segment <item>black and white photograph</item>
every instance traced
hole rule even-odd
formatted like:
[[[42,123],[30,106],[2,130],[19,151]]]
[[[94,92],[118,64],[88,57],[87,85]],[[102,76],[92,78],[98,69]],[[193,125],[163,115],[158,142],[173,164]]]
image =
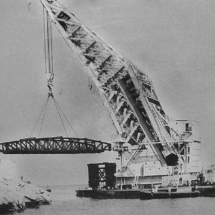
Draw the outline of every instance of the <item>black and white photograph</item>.
[[[166,215],[214,215],[215,209],[215,1],[211,0],[18,0],[1,0],[0,7],[0,214],[7,215]]]

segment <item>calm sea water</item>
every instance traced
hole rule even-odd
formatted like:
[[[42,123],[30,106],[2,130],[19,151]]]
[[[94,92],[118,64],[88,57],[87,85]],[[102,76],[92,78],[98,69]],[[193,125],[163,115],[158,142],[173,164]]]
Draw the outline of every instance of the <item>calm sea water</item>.
[[[10,214],[17,215],[73,215],[71,214],[78,215],[131,215],[139,214],[150,215],[189,215],[193,214],[198,215],[214,215],[215,211],[215,198],[208,198],[204,197],[194,198],[179,199],[151,200],[141,200],[137,199],[127,200],[116,199],[104,200],[98,200],[87,198],[80,198],[76,197],[75,189],[79,186],[53,186],[51,194],[53,201],[51,205],[43,205],[38,208],[32,209],[27,209],[23,212],[19,213],[15,212]]]

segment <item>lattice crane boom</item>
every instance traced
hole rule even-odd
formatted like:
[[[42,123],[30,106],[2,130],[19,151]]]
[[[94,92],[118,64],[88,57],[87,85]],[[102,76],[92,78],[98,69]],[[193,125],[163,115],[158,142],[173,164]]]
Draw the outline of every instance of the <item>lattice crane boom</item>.
[[[171,134],[170,128],[167,123],[165,126],[164,123],[167,118],[159,101],[155,92],[152,82],[145,73],[138,68],[130,61],[119,54],[110,46],[106,43],[87,27],[72,13],[56,0],[40,0],[48,14],[52,22],[57,28],[69,46],[78,57],[81,62],[98,89],[104,104],[108,110],[116,128],[119,134],[124,138],[126,142],[132,145],[142,144],[146,139],[153,150],[158,157],[162,165],[169,165],[167,157],[171,154],[177,154],[172,144],[170,144]]]

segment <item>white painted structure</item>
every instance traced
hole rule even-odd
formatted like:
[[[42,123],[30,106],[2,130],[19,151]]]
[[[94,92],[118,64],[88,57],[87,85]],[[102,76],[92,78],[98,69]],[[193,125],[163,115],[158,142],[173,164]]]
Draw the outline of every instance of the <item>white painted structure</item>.
[[[148,145],[146,145],[147,149],[143,150],[137,159],[133,162],[132,162],[127,166],[124,164],[128,163],[128,154],[135,148],[125,148],[122,154],[123,164],[122,170],[116,173],[117,180],[117,184],[123,182],[124,185],[159,184],[163,184],[164,187],[170,184],[173,186],[185,184],[190,185],[192,180],[197,180],[197,176],[201,173],[202,168],[201,155],[201,140],[199,132],[199,126],[197,122],[186,120],[177,120],[175,121],[170,121],[169,125],[179,134],[177,143],[175,141],[176,148],[178,149],[178,153],[181,157],[181,160],[178,165],[174,166],[162,166],[161,164],[152,150]]]

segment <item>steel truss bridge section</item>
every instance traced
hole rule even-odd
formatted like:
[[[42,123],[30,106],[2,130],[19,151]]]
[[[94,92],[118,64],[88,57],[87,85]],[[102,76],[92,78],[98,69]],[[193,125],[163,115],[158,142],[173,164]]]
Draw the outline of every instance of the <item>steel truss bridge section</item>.
[[[111,144],[109,143],[94,140],[83,138],[79,138],[59,137],[48,137],[44,138],[31,138],[21,139],[17,141],[15,141],[0,143],[1,150],[0,151],[4,154],[77,154],[96,153],[100,153],[106,151],[111,151]]]
[[[168,119],[159,101],[152,83],[148,76],[130,61],[116,52],[113,48],[106,43],[87,27],[71,12],[56,0],[40,0],[44,7],[48,16],[50,16],[52,25],[55,25],[69,46],[76,55],[82,64],[88,74],[94,82],[107,109],[120,136],[125,137],[125,142],[134,145],[141,145],[144,141],[148,142],[158,159],[162,165],[169,165],[167,161],[167,157],[172,154],[178,154],[172,143],[171,129],[168,123]]]

